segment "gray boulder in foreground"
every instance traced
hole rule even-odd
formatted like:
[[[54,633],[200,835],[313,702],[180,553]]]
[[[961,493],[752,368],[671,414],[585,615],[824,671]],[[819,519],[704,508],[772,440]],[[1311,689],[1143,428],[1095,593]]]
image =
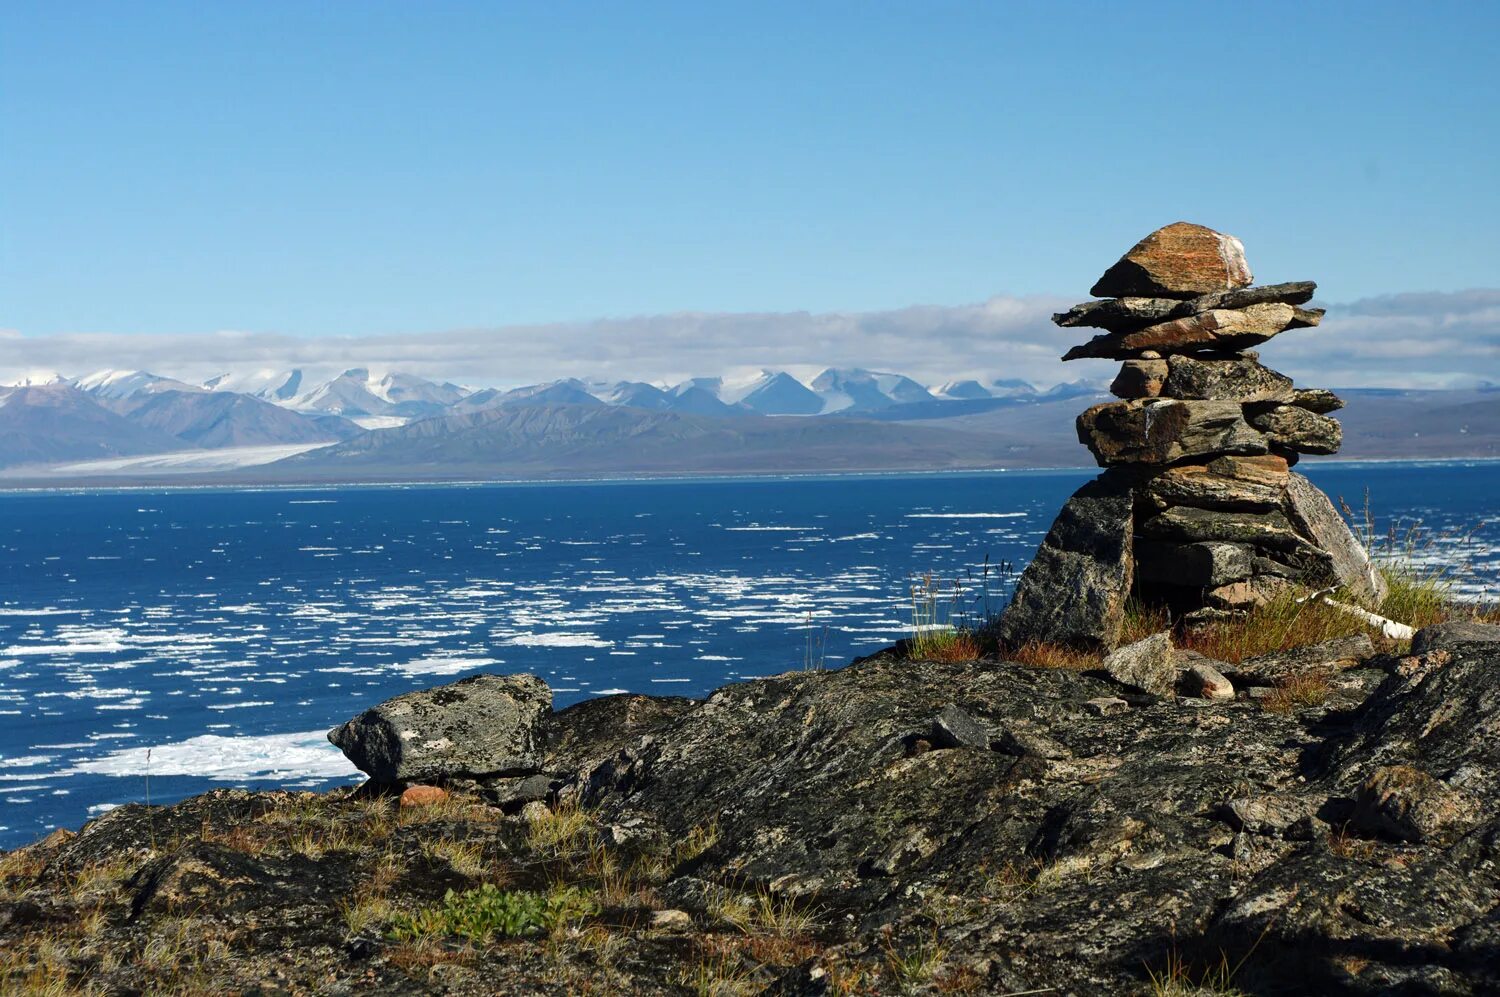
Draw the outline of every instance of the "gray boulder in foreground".
[[[381,783],[442,780],[456,777],[529,774],[538,770],[545,738],[543,724],[551,710],[552,694],[545,682],[530,674],[505,675],[480,674],[446,686],[406,693],[379,704],[329,732],[328,737],[359,769]]]
[[[1086,650],[1111,650],[1118,642],[1134,565],[1132,519],[1133,493],[1128,476],[1105,474],[1079,488],[1062,508],[1031,563],[1026,568],[998,628],[1001,644],[1014,649],[1032,641],[1065,645]]]

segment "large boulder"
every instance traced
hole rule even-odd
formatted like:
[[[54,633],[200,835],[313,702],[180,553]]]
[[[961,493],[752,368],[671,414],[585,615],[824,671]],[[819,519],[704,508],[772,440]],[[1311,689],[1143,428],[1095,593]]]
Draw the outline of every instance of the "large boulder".
[[[1389,593],[1386,581],[1327,496],[1302,475],[1290,473],[1283,512],[1295,530],[1328,556],[1333,577],[1350,597],[1376,609]]]
[[[1017,585],[1016,592],[999,625],[1000,642],[1014,649],[1034,640],[1095,651],[1108,651],[1118,643],[1133,572],[1132,490],[1128,477],[1107,473],[1079,488],[1063,507]]]
[[[1246,287],[1253,280],[1241,240],[1197,224],[1177,222],[1153,231],[1133,247],[1096,282],[1090,293],[1096,297],[1124,297],[1128,296],[1190,298],[1204,293]]]
[[[406,693],[383,702],[329,732],[328,738],[361,770],[380,783],[440,781],[453,778],[528,774],[538,771],[545,745],[544,723],[551,708],[552,693],[544,681],[530,674],[505,675],[482,674],[445,686]]]
[[[1245,421],[1240,403],[1226,401],[1186,401],[1158,398],[1104,403],[1089,408],[1077,418],[1077,430],[1080,441],[1089,448],[1101,466],[1129,464],[1165,465],[1189,458],[1221,454],[1255,455],[1268,453],[1269,446],[1265,436]]]

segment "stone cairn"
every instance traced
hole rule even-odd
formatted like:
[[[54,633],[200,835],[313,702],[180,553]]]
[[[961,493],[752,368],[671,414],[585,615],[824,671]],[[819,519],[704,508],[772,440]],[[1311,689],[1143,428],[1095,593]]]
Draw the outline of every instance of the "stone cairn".
[[[1098,298],[1054,316],[1056,325],[1106,330],[1062,357],[1122,360],[1110,392],[1121,399],[1091,407],[1077,419],[1078,436],[1106,471],[1070,497],[1020,581],[1000,626],[1001,642],[1014,649],[1032,640],[1106,652],[1118,645],[1127,598],[1168,608],[1174,620],[1188,625],[1238,615],[1293,588],[1311,590],[1339,587],[1341,597],[1375,607],[1385,595],[1384,582],[1330,500],[1292,467],[1301,454],[1333,454],[1341,445],[1341,426],[1327,415],[1344,404],[1330,390],[1297,388],[1288,377],[1261,365],[1251,348],[1285,331],[1319,325],[1323,310],[1305,308],[1317,285],[1307,281],[1255,287],[1238,238],[1182,221],[1152,232],[1105,272],[1090,292]]]

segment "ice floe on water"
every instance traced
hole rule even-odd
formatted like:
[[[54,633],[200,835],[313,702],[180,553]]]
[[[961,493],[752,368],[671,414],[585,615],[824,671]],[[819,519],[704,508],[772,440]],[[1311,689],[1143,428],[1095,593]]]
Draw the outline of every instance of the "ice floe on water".
[[[140,746],[114,751],[99,757],[80,762],[57,774],[63,776],[90,774],[124,777],[167,776],[195,776],[221,782],[276,781],[306,778],[337,779],[359,775],[357,770],[338,749],[328,742],[325,729],[298,733],[231,737],[207,733],[175,743],[155,745],[150,747]]]
[[[484,670],[504,664],[500,659],[488,657],[470,657],[439,655],[435,655],[401,663],[394,667],[404,675],[455,675],[463,672]]]

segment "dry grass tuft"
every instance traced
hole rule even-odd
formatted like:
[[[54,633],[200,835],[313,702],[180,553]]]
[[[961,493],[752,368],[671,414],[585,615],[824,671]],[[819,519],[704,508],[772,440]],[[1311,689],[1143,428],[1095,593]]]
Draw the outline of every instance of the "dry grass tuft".
[[[1248,617],[1193,628],[1182,634],[1179,645],[1215,659],[1235,663],[1261,655],[1281,652],[1365,631],[1376,633],[1354,617],[1320,601],[1298,602],[1295,595],[1288,593],[1249,611]]]
[[[586,851],[592,838],[596,822],[593,814],[584,809],[577,801],[572,799],[562,801],[546,815],[532,822],[528,831],[528,843],[533,850],[557,857],[576,855]]]
[[[909,646],[909,656],[913,659],[946,662],[960,662],[977,660],[984,651],[975,635],[966,631],[949,629],[921,631],[912,637]]]
[[[1315,671],[1287,677],[1276,684],[1269,695],[1261,700],[1262,709],[1281,714],[1291,714],[1298,707],[1319,706],[1325,703],[1331,691],[1331,677],[1328,673]]]
[[[1060,645],[1037,641],[1030,641],[1013,650],[1001,652],[1005,660],[1034,667],[1080,671],[1096,669],[1102,665],[1102,656],[1095,653],[1084,652]]]

